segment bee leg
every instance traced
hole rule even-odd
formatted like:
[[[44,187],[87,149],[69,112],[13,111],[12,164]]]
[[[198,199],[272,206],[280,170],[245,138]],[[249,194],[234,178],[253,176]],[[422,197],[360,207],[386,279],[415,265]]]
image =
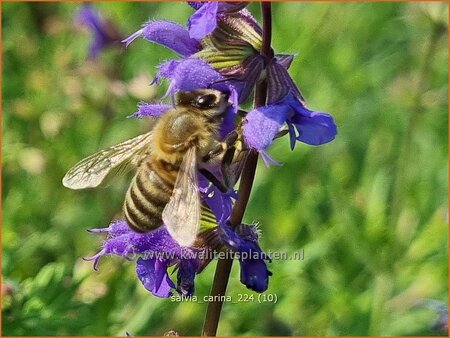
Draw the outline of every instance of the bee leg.
[[[224,153],[224,143],[220,142],[219,142],[202,158],[203,162],[208,162],[212,159]]]
[[[215,144],[215,145],[202,159],[203,162],[208,162],[213,159],[222,154],[223,154],[226,149],[226,144],[223,142],[219,142]]]
[[[205,162],[207,162],[216,157],[222,154],[228,150],[237,140],[239,136],[238,132],[235,130],[228,134],[222,142],[217,142],[216,145],[201,159]]]
[[[227,149],[223,156],[221,164],[221,170],[224,180],[226,187],[228,187],[228,190],[232,189],[237,180],[233,176],[230,172],[230,170],[229,170],[234,158],[236,150],[234,146]]]
[[[226,184],[226,183],[220,181],[220,179],[218,178],[213,174],[209,171],[206,169],[202,168],[198,171],[204,176],[215,186],[223,193],[227,193],[229,190],[229,189]]]
[[[223,177],[223,181],[218,178],[213,174],[205,168],[200,168],[199,171],[214,185],[223,193],[229,192],[234,186],[236,180],[233,176],[229,171],[230,165],[231,165],[236,151],[235,147],[231,147],[226,150],[223,156],[221,164],[221,172]]]

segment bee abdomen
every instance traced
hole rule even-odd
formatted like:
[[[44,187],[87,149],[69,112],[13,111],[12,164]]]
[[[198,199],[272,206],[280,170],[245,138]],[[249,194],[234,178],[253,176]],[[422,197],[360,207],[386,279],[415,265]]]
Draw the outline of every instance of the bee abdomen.
[[[132,182],[126,196],[124,207],[125,216],[131,228],[139,232],[146,232],[154,229],[162,225],[162,213],[171,196],[172,190],[159,176],[155,171],[139,170]]]

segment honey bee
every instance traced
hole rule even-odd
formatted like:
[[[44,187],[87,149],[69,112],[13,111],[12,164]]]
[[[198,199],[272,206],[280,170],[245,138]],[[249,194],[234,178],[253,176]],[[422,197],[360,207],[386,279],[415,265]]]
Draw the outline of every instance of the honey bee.
[[[224,174],[221,180],[211,173],[208,169],[212,161],[222,159],[222,167],[226,168],[223,163],[232,163],[236,157],[236,146],[239,136],[236,132],[231,133],[224,142],[219,141],[219,129],[228,105],[228,95],[216,90],[203,89],[177,93],[175,107],[165,112],[156,122],[151,131],[98,152],[81,161],[68,171],[62,181],[64,186],[73,189],[84,189],[98,186],[107,175],[130,163],[138,168],[127,191],[123,207],[124,216],[131,228],[138,232],[147,232],[165,224],[172,237],[182,246],[191,246],[195,241],[199,230],[201,218],[205,218],[208,222],[215,221],[215,216],[207,206],[200,201],[197,173],[200,172],[222,191],[227,191],[236,181]]]

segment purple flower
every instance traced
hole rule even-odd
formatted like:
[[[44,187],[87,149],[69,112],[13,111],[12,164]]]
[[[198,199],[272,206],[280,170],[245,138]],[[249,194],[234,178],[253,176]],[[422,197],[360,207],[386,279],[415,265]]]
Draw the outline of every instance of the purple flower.
[[[217,26],[218,17],[219,18],[225,13],[229,13],[236,12],[244,8],[249,3],[245,2],[221,2],[214,1],[210,2],[189,2],[189,5],[196,9],[196,12],[189,18],[188,23],[190,37],[200,40],[214,31]]]
[[[219,3],[217,2],[210,2],[204,4],[192,15],[188,21],[189,33],[191,37],[199,40],[214,31],[217,25],[217,18]]]
[[[201,45],[199,41],[189,37],[189,33],[185,28],[178,24],[167,21],[150,21],[143,25],[143,28],[139,30],[124,40],[127,46],[139,36],[168,48],[176,52],[185,58],[180,60],[170,60],[160,64],[152,84],[160,84],[162,78],[170,80],[170,85],[166,95],[170,94],[172,97],[177,91],[184,90],[191,90],[203,88],[212,88],[224,91],[231,91],[231,82],[228,81],[204,61],[195,57],[190,57],[201,50]],[[138,117],[148,115],[139,111],[135,116]]]
[[[187,286],[193,285],[193,277],[200,264],[200,260],[193,261],[188,265],[184,264],[185,257],[194,257],[194,253],[197,249],[184,248],[179,246],[172,238],[164,226],[147,233],[138,233],[131,230],[126,221],[118,221],[110,224],[109,227],[102,229],[94,229],[90,232],[107,232],[107,237],[100,252],[92,257],[85,259],[94,261],[94,268],[97,269],[100,258],[105,255],[115,255],[124,257],[129,259],[138,256],[136,268],[136,272],[138,277],[146,289],[156,296],[161,297],[169,297],[175,287],[167,272],[168,268],[172,266],[181,267],[178,271],[178,284],[177,288],[181,294],[192,294],[193,289],[186,289]]]
[[[142,37],[147,40],[159,44],[172,50],[184,57],[188,57],[198,52],[202,49],[201,41],[206,34],[200,33],[206,31],[212,32],[216,26],[216,22],[218,13],[233,12],[245,7],[246,3],[230,3],[232,4],[213,2],[208,3],[200,2],[192,2],[191,6],[198,9],[188,21],[188,30],[179,24],[164,20],[160,20],[150,21],[144,24],[141,29],[131,35],[123,41],[127,46],[133,42],[137,37]]]
[[[448,312],[448,308],[444,308],[446,309],[442,309],[438,314],[438,317],[431,326],[431,329],[436,332],[445,333],[443,334],[448,334],[448,317],[449,319]]]
[[[232,193],[222,193],[218,188],[211,184],[211,182],[203,176],[199,175],[198,183],[199,185],[199,190],[203,198],[204,203],[211,209],[216,218],[217,222],[222,222],[226,220],[230,217],[233,203],[232,202],[232,198],[234,197]],[[215,171],[214,174],[218,174]]]
[[[87,26],[93,36],[89,49],[89,58],[93,59],[97,58],[100,52],[106,48],[121,41],[121,35],[113,24],[107,20],[103,20],[93,8],[88,4],[84,4],[79,11],[75,19],[76,23]]]
[[[241,268],[241,274],[240,281],[250,289],[257,292],[264,292],[268,287],[268,282],[269,278],[272,274],[267,268],[265,260],[270,260],[265,253],[263,253],[258,244],[259,233],[255,225],[251,225],[242,224],[234,231],[227,225],[220,225],[218,229],[218,233],[221,240],[225,245],[237,254]]]
[[[221,31],[226,31],[227,38],[224,40],[211,35],[210,40],[199,38],[192,38],[191,31],[192,27],[188,30],[179,24],[163,20],[146,22],[142,28],[123,41],[128,46],[138,37],[142,37],[147,40],[159,44],[176,52],[185,59],[179,60],[170,60],[159,65],[157,74],[152,83],[160,84],[160,78],[169,78],[172,82],[170,89],[171,94],[178,90],[191,90],[185,88],[207,88],[212,82],[228,80],[226,84],[213,86],[221,91],[220,87],[228,90],[231,84],[238,93],[238,99],[240,103],[247,99],[264,67],[264,61],[256,51],[259,47],[261,42],[261,31],[253,17],[245,10],[237,11],[244,7],[247,3],[224,3],[210,2],[200,7],[201,4],[195,3],[199,10],[208,12],[214,7],[223,13],[219,17],[220,28],[217,34],[222,35]],[[188,80],[184,81],[184,85],[180,84],[180,74],[185,74],[186,67],[193,67]],[[199,20],[207,25],[204,16]],[[229,50],[230,45],[235,46],[235,49]],[[208,63],[211,67],[205,67],[203,63]],[[193,61],[199,58],[205,62]],[[201,76],[197,81],[194,76]]]
[[[221,244],[216,234],[217,222],[202,220],[200,226],[200,232],[193,247],[181,247],[170,235],[165,226],[160,227],[147,233],[139,233],[132,231],[126,221],[113,222],[106,228],[89,230],[93,232],[104,232],[108,234],[101,251],[97,254],[87,259],[94,261],[94,269],[97,270],[100,258],[105,255],[116,255],[131,259],[138,257],[136,265],[136,273],[145,288],[157,297],[169,297],[172,293],[172,289],[176,289],[181,295],[188,296],[194,294],[194,281],[195,275],[203,270],[210,260],[208,253],[218,248]],[[210,185],[210,181],[199,175],[199,189],[202,200],[212,211],[216,220],[228,219],[231,213],[232,203],[230,195],[221,193],[215,186]],[[168,271],[172,267],[178,269],[176,286],[169,276]],[[155,109],[149,109],[153,113]]]
[[[311,145],[319,145],[329,142],[335,138],[337,131],[333,118],[329,114],[312,111],[306,108],[305,103],[301,100],[302,96],[283,65],[275,59],[268,65],[268,105],[253,110],[247,114],[244,125],[244,135],[248,146],[261,152],[262,156],[266,159],[266,163],[271,163],[264,151],[272,142],[282,126],[287,123],[291,140],[291,148],[294,149],[297,140]],[[234,122],[237,109],[238,94],[233,83],[212,68],[209,64],[202,60],[194,58],[187,58],[183,60],[166,62],[162,64],[156,78],[159,82],[161,78],[167,78],[170,82],[167,94],[173,95],[178,91],[192,90],[202,88],[212,88],[227,92],[234,92],[231,108],[226,112],[222,135],[223,137],[234,128]],[[153,116],[158,116],[164,111],[168,109],[168,105],[154,104],[145,104],[141,103],[138,112],[133,115],[134,117]],[[237,89],[242,95],[242,87]]]
[[[227,225],[222,224],[199,235],[199,244],[194,247],[181,247],[172,238],[164,226],[147,233],[137,233],[131,230],[125,221],[118,221],[110,224],[107,228],[89,230],[96,233],[105,232],[107,237],[100,252],[92,257],[86,259],[94,262],[94,268],[98,269],[99,259],[105,255],[116,255],[131,259],[138,257],[136,264],[136,273],[143,286],[155,296],[165,298],[171,296],[173,289],[184,296],[192,296],[195,290],[194,281],[196,274],[201,272],[213,257],[214,250],[218,250],[222,247],[227,247],[239,254],[239,261],[241,265],[241,282],[254,291],[261,292],[266,291],[268,284],[268,277],[272,274],[268,271],[264,260],[268,259],[259,247],[257,230],[253,226],[243,225],[239,228],[240,233],[234,231]],[[177,285],[171,279],[168,270],[171,266],[177,271]]]
[[[265,59],[259,53],[262,41],[261,30],[256,21],[246,9],[237,12],[225,13],[218,16],[216,29],[209,35],[202,40],[202,44],[203,48],[193,56],[206,61],[209,65],[230,81],[238,90],[240,103],[244,102],[250,95],[265,66]]]
[[[288,73],[287,68],[284,64],[290,65],[294,56],[287,55],[289,56],[280,56],[278,59],[276,55],[267,66],[267,80],[268,86],[267,99],[267,103],[270,104],[276,103],[288,98],[288,94],[291,93],[295,97],[304,102],[304,98],[296,85]]]
[[[170,80],[169,93],[173,94],[179,91],[189,91],[204,88],[213,88],[224,92],[230,89],[230,83],[222,76],[204,61],[196,58],[187,58],[179,62],[174,67],[172,63],[171,71],[169,72],[165,69],[165,74],[158,73],[158,77],[165,77]]]
[[[295,141],[299,141],[313,145],[323,144],[333,140],[337,132],[334,122],[331,116],[325,113],[307,110],[302,94],[290,76],[287,70],[293,61],[293,55],[275,54],[272,49],[268,55],[261,55],[262,34],[261,29],[249,12],[245,9],[237,12],[219,16],[216,29],[203,42],[203,49],[194,55],[204,60],[228,80],[230,84],[234,86],[239,94],[238,103],[244,102],[251,93],[257,82],[265,78],[268,86],[267,99],[267,105],[254,110],[246,117],[244,127],[244,135],[249,146],[258,150],[267,163],[274,163],[264,151],[271,143],[283,124],[287,123],[291,140],[291,149],[295,147]]]
[[[172,295],[172,291],[175,287],[167,272],[168,264],[166,260],[155,258],[147,258],[149,259],[138,258],[136,265],[136,273],[143,286],[154,295],[162,298],[166,298]]]
[[[435,332],[442,333],[448,335],[448,305],[444,302],[440,300],[432,299],[420,299],[413,307],[424,307],[429,309],[433,311],[437,316],[430,325],[430,329]]]
[[[195,58],[186,58],[182,60],[172,60],[161,64],[153,82],[160,82],[163,77],[171,82],[165,95],[171,95],[173,102],[176,92],[181,91],[191,91],[197,89],[210,88],[222,91],[230,94],[230,105],[225,113],[224,120],[221,127],[221,136],[223,137],[235,128],[235,119],[238,108],[238,94],[235,88],[230,81],[229,81],[210,66],[205,61]],[[140,103],[138,107],[138,111],[130,116],[139,118],[147,116],[154,117],[158,117],[171,107],[166,104],[158,104]]]
[[[153,104],[142,102],[141,101],[138,105],[138,111],[128,117],[133,118],[153,117],[156,118],[160,116],[166,111],[172,107],[171,105],[158,103],[157,104]]]
[[[338,133],[332,117],[328,114],[309,110],[305,106],[294,94],[290,93],[280,101],[253,110],[248,113],[245,119],[244,128],[244,136],[248,145],[256,150],[261,151],[265,149],[270,145],[284,123],[288,125],[291,142],[291,149],[293,149],[297,140],[311,145],[320,145],[332,141]]]
[[[288,72],[294,56],[276,53],[271,49],[261,54],[262,40],[262,30],[246,8],[247,2],[193,2],[189,4],[197,10],[188,20],[187,28],[173,22],[157,20],[147,22],[136,32],[123,41],[127,46],[139,36],[170,49],[180,55],[179,59],[166,61],[160,64],[152,84],[160,84],[163,79],[169,82],[167,94],[172,100],[172,104],[140,102],[137,111],[130,118],[158,117],[173,107],[177,92],[208,88],[212,88],[229,94],[229,104],[220,131],[222,138],[235,129],[238,106],[249,98],[257,83],[267,81],[267,98],[264,106],[251,110],[243,120],[243,132],[246,145],[258,151],[266,162],[277,163],[269,158],[265,150],[279,134],[285,123],[289,132],[292,150],[297,140],[314,146],[329,142],[335,138],[337,131],[332,117],[326,113],[309,110],[300,91]],[[214,251],[233,253],[240,263],[240,281],[249,288],[257,292],[264,292],[268,287],[269,278],[272,274],[267,268],[266,261],[271,261],[258,245],[259,233],[255,225],[242,224],[233,229],[229,223],[235,192],[223,193],[202,175],[198,174],[199,189],[202,201],[215,215],[203,218],[198,236],[192,247],[182,247],[172,238],[164,225],[147,233],[137,233],[131,230],[125,221],[114,222],[108,228],[91,230],[95,232],[107,232],[107,237],[100,252],[88,260],[94,260],[94,269],[98,267],[99,259],[104,255],[115,255],[136,259],[136,273],[145,288],[157,297],[169,297],[174,290],[186,297],[195,293],[195,277],[211,260]],[[214,175],[220,174],[218,167],[211,170]],[[176,270],[176,280],[170,278]]]
[[[247,10],[243,10],[219,16],[217,28],[212,33],[202,41],[203,48],[193,56],[204,60],[232,83],[238,90],[240,103],[244,102],[250,95],[257,82],[265,78],[268,83],[268,104],[283,99],[290,91],[300,99],[304,100],[302,95],[287,71],[293,61],[294,55],[282,54],[276,54],[271,49],[269,55],[262,55],[260,51],[262,46],[262,31],[258,24]]]
[[[199,189],[202,200],[212,211],[216,220],[215,222],[201,220],[200,232],[193,247],[181,247],[170,235],[165,226],[160,227],[147,233],[139,233],[132,231],[126,221],[119,221],[111,223],[107,228],[89,230],[96,233],[103,232],[107,233],[107,237],[100,252],[87,260],[94,261],[94,269],[97,270],[100,258],[105,255],[116,255],[131,259],[138,257],[136,264],[136,273],[145,288],[157,297],[169,297],[174,289],[185,297],[194,294],[194,283],[195,275],[201,272],[213,257],[213,251],[218,250],[225,245],[236,251],[248,252],[250,248],[261,251],[257,245],[258,235],[247,226],[242,226],[242,239],[227,226],[217,224],[224,224],[230,217],[232,206],[231,195],[222,193],[205,178],[199,175]],[[244,284],[253,289],[260,290],[262,285],[255,284],[255,273],[261,274],[261,259],[257,260],[240,259],[242,270],[241,275],[246,276],[241,278]],[[167,270],[172,267],[177,270],[177,276],[176,285],[171,279]],[[240,244],[232,246],[233,241]],[[263,260],[266,256],[261,256]]]
[[[142,28],[123,41],[127,46],[133,42],[137,37],[141,36],[147,40],[159,44],[172,50],[182,56],[186,57],[198,52],[201,48],[199,41],[190,37],[188,31],[180,25],[169,21],[160,20],[158,21],[150,21],[144,24]]]

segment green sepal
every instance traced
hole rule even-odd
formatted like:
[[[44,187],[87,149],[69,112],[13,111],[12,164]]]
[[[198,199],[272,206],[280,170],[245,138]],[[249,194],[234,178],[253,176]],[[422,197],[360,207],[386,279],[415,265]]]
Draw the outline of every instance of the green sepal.
[[[210,37],[212,42],[219,50],[222,47],[235,44],[242,44],[243,41],[258,51],[261,49],[262,43],[262,37],[239,12],[234,14],[225,16],[218,21],[218,25]]]
[[[226,73],[232,71],[245,72],[244,63],[249,57],[258,53],[262,43],[262,38],[260,34],[248,21],[241,13],[235,13],[223,17],[218,21],[218,25],[214,32],[202,40],[202,50],[194,55],[196,57],[205,61],[218,71]]]
[[[225,50],[205,49],[195,54],[194,56],[201,59],[205,61],[215,69],[219,71],[229,68],[234,67],[241,65],[244,61],[246,59],[253,54],[253,49],[248,46],[243,46],[239,47],[229,48]]]
[[[201,205],[200,227],[199,233],[201,233],[208,230],[216,228],[218,223],[216,217],[210,208],[204,204]]]

